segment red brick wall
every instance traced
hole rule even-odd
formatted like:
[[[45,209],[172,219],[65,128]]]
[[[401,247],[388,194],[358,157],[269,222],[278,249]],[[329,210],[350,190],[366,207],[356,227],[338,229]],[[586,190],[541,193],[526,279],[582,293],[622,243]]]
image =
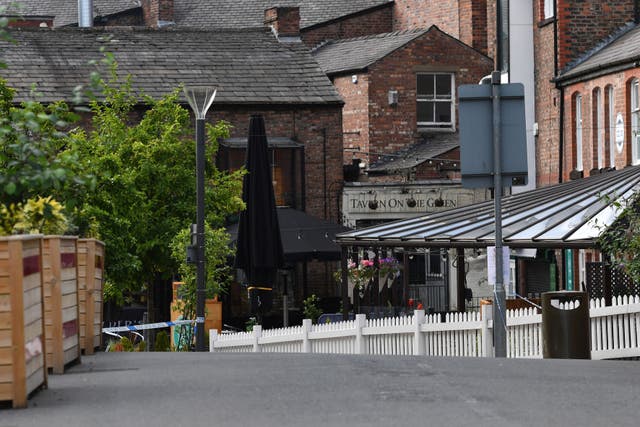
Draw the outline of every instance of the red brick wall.
[[[217,105],[208,115],[209,121],[227,120],[232,126],[232,136],[239,137],[248,135],[249,118],[251,114],[260,114],[264,116],[267,135],[289,137],[304,144],[306,212],[320,218],[327,218],[339,223],[338,196],[342,189],[343,174],[342,170],[343,160],[342,125],[341,108],[337,106],[317,107],[298,107],[294,109],[273,107],[257,108],[234,107]],[[325,156],[323,152],[326,145],[326,167],[324,163]],[[326,169],[326,198],[324,184],[325,178]],[[326,141],[322,130],[326,128]]]
[[[174,17],[173,10],[173,0],[142,0],[143,13],[145,26],[156,27],[159,20],[166,21],[173,21]]]
[[[344,164],[350,164],[355,157],[369,162],[369,144],[368,146],[369,134],[368,99],[368,75],[364,73],[360,74],[354,74],[358,80],[354,84],[352,75],[336,77],[332,82],[345,102],[343,109],[343,129],[344,153]]]
[[[37,28],[41,27],[41,24],[46,24],[47,27],[52,28],[53,26],[53,18],[38,18],[32,17],[26,16],[28,17],[10,18],[8,23],[8,27],[13,28]]]
[[[559,33],[559,43],[558,47],[559,65],[561,69],[572,61],[576,59],[599,43],[613,32],[625,24],[633,21],[636,0],[609,0],[605,1],[599,0],[557,0],[557,13]]]
[[[470,46],[486,54],[489,46],[488,29],[491,6],[487,6],[487,0],[452,0],[430,1],[426,2],[422,0],[396,0],[394,5],[393,22],[393,30],[400,30],[426,28],[435,25],[445,32],[459,39]]]
[[[283,36],[298,36],[300,32],[300,15],[298,7],[273,7],[266,10],[265,13],[264,22],[266,26],[273,26],[278,35]]]
[[[362,14],[335,21],[328,24],[301,30],[301,36],[305,44],[311,48],[326,40],[352,38],[375,34],[385,33],[393,31],[392,22],[392,7],[387,7]]]
[[[534,61],[536,65],[535,72],[535,120],[538,125],[538,134],[536,141],[537,186],[543,186],[555,184],[560,181],[559,173],[560,169],[559,157],[560,115],[561,94],[552,81],[555,75],[554,64],[554,26],[552,22],[546,23],[540,22],[534,22]],[[541,1],[534,1],[534,17],[542,17]]]
[[[574,135],[575,127],[575,109],[572,102],[578,92],[582,96],[583,136],[583,162],[584,176],[588,176],[591,169],[597,168],[597,155],[596,148],[593,142],[595,138],[596,120],[594,112],[594,98],[596,89],[600,88],[602,95],[602,111],[604,115],[604,151],[605,167],[609,167],[609,136],[616,129],[610,129],[607,115],[608,109],[606,88],[612,85],[614,92],[614,117],[620,112],[624,118],[625,130],[625,142],[621,153],[614,151],[615,168],[620,169],[632,164],[630,100],[629,84],[633,78],[640,78],[640,67],[622,72],[614,73],[585,82],[577,83],[565,88],[565,124],[564,128],[565,136],[565,148],[563,180],[569,180],[569,174],[575,163],[575,139]]]
[[[455,72],[455,86],[477,83],[482,77],[490,73],[493,65],[491,60],[454,39],[434,29],[393,53],[369,68],[369,152],[392,153],[418,141],[423,137],[418,131],[416,113],[416,76],[417,72],[451,71]],[[394,106],[388,104],[388,91],[392,89],[398,91],[398,104]]]
[[[394,5],[393,22],[394,30],[401,30],[419,28],[427,28],[433,25],[437,25],[440,29],[457,38],[460,36],[460,25],[458,0],[425,1],[423,0],[396,0]]]

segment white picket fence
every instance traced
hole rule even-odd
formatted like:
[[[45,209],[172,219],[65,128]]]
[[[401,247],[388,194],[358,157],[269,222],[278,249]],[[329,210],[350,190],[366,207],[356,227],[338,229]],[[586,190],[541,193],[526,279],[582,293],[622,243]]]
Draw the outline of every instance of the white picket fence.
[[[455,356],[462,357],[485,357],[493,355],[492,332],[492,306],[483,306],[482,312],[449,313],[442,322],[440,315],[425,315],[424,310],[416,310],[412,316],[377,319],[366,319],[365,315],[357,315],[355,320],[316,325],[312,325],[309,319],[304,320],[302,326],[265,330],[256,325],[252,332],[245,332],[219,335],[216,330],[210,330],[210,352],[267,352],[401,355]],[[604,306],[604,300],[590,300],[591,359],[606,359],[628,357],[640,357],[640,296],[615,298],[612,306]],[[514,358],[542,358],[542,315],[534,308],[507,310],[507,356]]]

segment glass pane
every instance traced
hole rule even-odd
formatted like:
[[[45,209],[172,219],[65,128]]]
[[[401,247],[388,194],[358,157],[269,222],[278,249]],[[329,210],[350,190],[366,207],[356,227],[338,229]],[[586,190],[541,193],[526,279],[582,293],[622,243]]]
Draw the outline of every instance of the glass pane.
[[[434,102],[429,102],[423,101],[421,102],[417,102],[417,120],[420,124],[420,122],[434,122]]]
[[[443,123],[451,123],[451,104],[447,102],[437,102],[436,105],[436,122]]]
[[[434,94],[434,76],[431,74],[421,74],[417,76],[417,94],[421,96],[425,96],[429,98],[433,98]]]
[[[425,259],[424,255],[414,253],[409,255],[409,284],[421,284],[425,283]]]
[[[451,75],[436,75],[436,97],[439,99],[451,99]]]

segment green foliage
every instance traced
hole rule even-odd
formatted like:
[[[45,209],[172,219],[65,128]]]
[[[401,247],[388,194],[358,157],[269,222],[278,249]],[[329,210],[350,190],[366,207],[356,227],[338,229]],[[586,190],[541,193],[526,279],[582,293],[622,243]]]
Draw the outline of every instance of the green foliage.
[[[630,199],[625,202],[615,201],[611,198],[607,198],[609,203],[622,211],[614,223],[602,232],[598,240],[598,247],[604,254],[609,255],[614,266],[621,268],[631,277],[634,282],[640,283],[640,194],[636,193]]]
[[[171,277],[177,266],[171,255],[170,241],[195,219],[195,145],[189,112],[178,104],[178,90],[159,100],[136,96],[132,91],[129,78],[122,82],[117,77],[113,62],[109,81],[100,80],[105,100],[91,102],[92,129],[89,133],[79,128],[70,134],[67,150],[79,159],[81,168],[96,176],[96,191],[86,193],[78,209],[73,212],[79,235],[89,234],[91,224],[98,224],[97,232],[107,246],[105,298],[121,300],[123,294],[141,291],[154,280]],[[207,221],[218,226],[226,216],[243,208],[241,197],[241,172],[227,174],[217,170],[212,162],[208,162],[206,173],[206,199]],[[222,122],[208,128],[207,159],[213,159],[217,148],[216,139],[228,136],[229,126]],[[142,111],[137,106],[143,103],[148,107]]]
[[[254,326],[259,324],[257,318],[255,317],[249,317],[249,318],[245,323],[245,331],[248,332],[252,332]]]
[[[80,168],[78,155],[65,149],[67,136],[64,129],[77,120],[77,116],[62,102],[50,104],[45,106],[35,101],[25,102],[18,106],[13,105],[14,90],[6,86],[6,82],[0,78],[0,200],[7,205],[14,203],[23,203],[38,196],[47,196],[52,195],[69,207],[73,207],[77,202],[77,195],[92,189],[94,184],[93,176]]]
[[[319,299],[314,293],[310,297],[306,298],[303,302],[303,309],[304,317],[312,320],[313,323],[316,323],[318,318],[323,314],[322,310],[319,307]]]
[[[224,227],[214,229],[205,224],[205,276],[206,298],[211,298],[227,292],[232,278],[232,269],[227,261],[234,255],[230,243],[230,238]],[[180,291],[182,298],[178,307],[184,319],[194,319],[196,302],[196,265],[186,263],[186,248],[190,243],[190,229],[185,228],[180,231],[170,243],[171,255],[178,266],[178,272],[184,285],[181,286]]]
[[[166,331],[161,331],[156,335],[155,342],[155,346],[154,350],[157,352],[166,352],[171,350],[170,342],[169,340],[169,336]]]

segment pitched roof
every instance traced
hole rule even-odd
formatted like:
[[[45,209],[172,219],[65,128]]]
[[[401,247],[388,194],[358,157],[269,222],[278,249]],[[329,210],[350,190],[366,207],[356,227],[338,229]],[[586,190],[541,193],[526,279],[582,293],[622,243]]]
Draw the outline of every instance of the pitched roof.
[[[34,84],[42,95],[39,100],[46,102],[69,98],[75,85],[88,82],[91,71],[96,70],[88,61],[102,59],[101,48],[113,53],[118,63],[119,74],[132,76],[133,88],[156,98],[172,91],[181,84],[190,85],[217,84],[220,88],[215,103],[242,104],[312,104],[343,103],[334,87],[302,43],[279,43],[268,29],[211,31],[176,29],[156,30],[106,27],[89,29],[17,29],[11,33],[17,43],[4,43],[0,52],[0,60],[9,66],[0,73],[18,92],[17,100],[25,100]]]
[[[636,61],[640,60],[640,25],[633,25],[624,26],[618,33],[614,34],[567,69],[557,78],[559,82],[577,80],[612,72],[627,68],[635,67]]]
[[[458,147],[459,147],[459,133],[434,133],[427,136],[424,140],[412,145],[405,149],[396,153],[383,156],[381,160],[372,165],[368,169],[369,172],[390,172],[406,170],[417,166],[431,159],[434,159]]]
[[[9,13],[14,12],[19,15],[46,16],[54,16],[54,26],[59,26],[74,25],[78,23],[78,0],[0,0],[0,7],[7,7]],[[93,0],[94,16],[105,16],[140,7],[140,0]]]
[[[393,0],[230,0],[174,0],[174,20],[177,25],[212,28],[235,28],[258,27],[263,26],[264,10],[274,6],[299,6],[301,18],[300,27],[305,28],[371,9],[393,4]],[[77,0],[19,0],[22,13],[26,15],[55,15],[54,26],[74,25],[78,23]],[[141,0],[93,0],[94,15],[108,15],[139,7]],[[7,6],[16,2],[16,0],[0,0],[0,6]]]
[[[262,26],[264,19],[264,11],[270,7],[279,6],[300,6],[300,28],[306,28],[370,9],[393,4],[393,0],[238,0],[174,0],[174,20],[178,25],[191,26],[199,26],[213,28],[232,28]]]
[[[323,70],[329,75],[349,71],[362,70],[429,31],[424,29],[393,32],[349,39],[333,40],[321,45],[313,50],[312,54]]]

